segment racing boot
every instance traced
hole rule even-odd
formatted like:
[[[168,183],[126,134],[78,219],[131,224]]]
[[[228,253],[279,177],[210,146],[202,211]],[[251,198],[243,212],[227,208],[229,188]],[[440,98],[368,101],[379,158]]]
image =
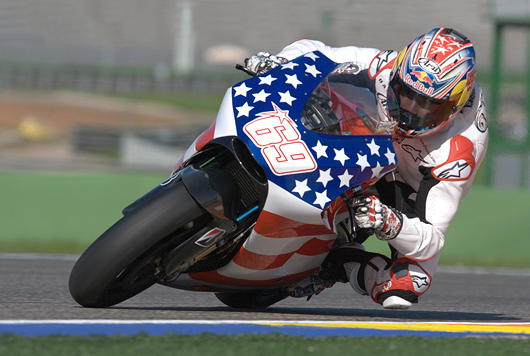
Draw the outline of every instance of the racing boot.
[[[321,278],[327,278],[339,280],[343,282],[349,282],[354,291],[362,295],[370,295],[373,300],[387,309],[409,309],[413,303],[417,303],[419,295],[423,294],[430,286],[431,277],[415,262],[406,258],[401,258],[393,261],[383,255],[365,251],[363,246],[358,244],[350,244],[333,249],[325,260],[324,267],[320,273]]]
[[[373,301],[380,304],[387,309],[409,309],[413,303],[418,303],[418,297],[430,288],[431,278],[416,262],[406,258],[401,258],[389,263],[387,258],[383,256],[377,256],[371,259],[365,264],[352,262],[345,264],[345,268],[349,274],[350,283],[354,290],[363,292],[371,297]]]

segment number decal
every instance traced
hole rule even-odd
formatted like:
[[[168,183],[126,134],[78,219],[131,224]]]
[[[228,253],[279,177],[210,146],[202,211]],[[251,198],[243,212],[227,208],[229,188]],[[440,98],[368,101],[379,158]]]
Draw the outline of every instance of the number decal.
[[[277,175],[283,175],[314,171],[318,167],[308,148],[304,142],[300,140],[300,134],[296,127],[296,125],[288,115],[288,111],[283,111],[273,103],[274,111],[260,113],[258,118],[250,122],[244,126],[244,131],[251,139],[255,145],[262,148],[262,153],[272,171]]]

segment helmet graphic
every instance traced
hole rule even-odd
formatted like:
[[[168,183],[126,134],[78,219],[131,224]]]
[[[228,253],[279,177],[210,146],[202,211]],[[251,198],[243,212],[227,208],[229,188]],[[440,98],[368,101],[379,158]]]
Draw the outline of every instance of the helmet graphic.
[[[425,136],[441,129],[451,122],[467,101],[473,89],[475,76],[475,53],[472,43],[463,35],[451,29],[439,28],[417,38],[399,53],[390,76],[388,99],[395,100],[399,110],[390,111],[391,116],[398,122],[398,132],[405,137],[416,137]]]

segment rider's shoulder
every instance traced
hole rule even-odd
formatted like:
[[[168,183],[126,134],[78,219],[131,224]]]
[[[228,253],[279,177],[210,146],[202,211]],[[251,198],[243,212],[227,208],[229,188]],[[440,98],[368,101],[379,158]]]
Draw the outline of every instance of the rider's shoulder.
[[[486,141],[488,134],[488,121],[486,104],[485,100],[485,96],[479,84],[476,82],[474,88],[468,100],[458,115],[457,120],[454,120],[456,125],[462,133],[473,141]]]
[[[398,52],[393,50],[386,50],[382,51],[379,51],[371,60],[369,67],[369,74],[371,78],[375,78],[380,75],[383,71],[388,70],[389,72],[392,68],[395,60],[397,56]]]

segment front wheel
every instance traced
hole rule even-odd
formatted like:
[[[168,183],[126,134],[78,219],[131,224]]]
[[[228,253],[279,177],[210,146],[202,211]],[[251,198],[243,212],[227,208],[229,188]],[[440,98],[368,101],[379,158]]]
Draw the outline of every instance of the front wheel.
[[[73,267],[69,281],[69,290],[75,301],[84,307],[108,307],[129,299],[153,285],[158,281],[157,275],[159,271],[158,263],[164,255],[199,231],[207,222],[208,216],[189,194],[181,181],[168,189],[152,198],[127,214],[104,233],[85,251]]]

